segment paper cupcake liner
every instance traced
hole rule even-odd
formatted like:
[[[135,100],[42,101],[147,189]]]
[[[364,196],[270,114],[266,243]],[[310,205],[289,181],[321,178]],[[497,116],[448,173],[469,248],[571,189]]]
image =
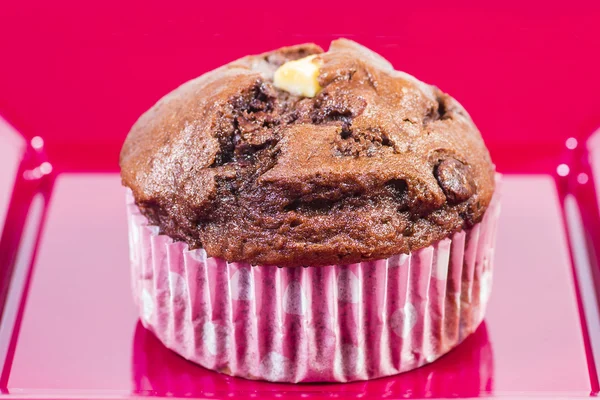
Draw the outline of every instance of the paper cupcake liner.
[[[491,287],[495,234],[499,213],[498,194],[494,196],[481,222],[468,231],[462,231],[421,250],[380,260],[347,265],[287,268],[272,266],[255,266],[208,257],[203,249],[189,250],[186,244],[159,234],[158,227],[149,225],[128,192],[127,201],[133,294],[144,326],[153,332],[165,345],[185,358],[207,368],[235,376],[279,382],[344,382],[388,376],[413,369],[433,361],[453,348],[478,327],[483,318]]]

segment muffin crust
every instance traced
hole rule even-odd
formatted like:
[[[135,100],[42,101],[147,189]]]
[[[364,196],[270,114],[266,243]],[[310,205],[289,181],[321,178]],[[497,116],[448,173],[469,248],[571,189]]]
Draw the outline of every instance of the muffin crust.
[[[244,57],[186,83],[164,97],[135,123],[126,139],[120,157],[122,181],[130,189],[142,213],[165,234],[194,248],[204,247],[209,256],[255,264],[289,266],[315,266],[350,263],[378,259],[423,248],[462,229],[467,229],[481,220],[494,192],[494,168],[480,133],[463,107],[447,94],[402,72],[396,71],[384,58],[351,41],[340,39],[333,42],[327,52],[313,44],[287,47],[260,55]],[[273,74],[282,63],[315,54],[320,59],[319,92],[313,99],[295,96],[273,87]]]

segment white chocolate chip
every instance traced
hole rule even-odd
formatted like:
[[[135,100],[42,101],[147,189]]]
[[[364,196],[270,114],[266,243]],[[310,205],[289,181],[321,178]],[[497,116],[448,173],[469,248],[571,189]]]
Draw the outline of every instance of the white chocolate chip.
[[[318,93],[321,88],[318,82],[320,60],[316,58],[316,54],[289,62],[282,65],[275,71],[274,78],[274,85],[279,89],[284,90],[294,95],[308,97],[313,97]]]

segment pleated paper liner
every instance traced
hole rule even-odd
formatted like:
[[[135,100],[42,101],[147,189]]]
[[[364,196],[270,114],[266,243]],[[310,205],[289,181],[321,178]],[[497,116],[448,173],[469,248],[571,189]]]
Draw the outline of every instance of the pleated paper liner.
[[[354,264],[319,267],[280,268],[275,266],[254,266],[208,257],[203,249],[188,250],[187,245],[158,234],[158,227],[149,225],[133,202],[131,194],[127,194],[133,292],[143,325],[152,332],[169,348],[186,358],[207,368],[234,376],[278,382],[344,382],[388,376],[413,369],[435,360],[459,344],[480,325],[490,293],[495,236],[499,212],[498,183],[496,193],[481,222],[467,231],[463,231],[409,255],[398,255],[382,260]]]

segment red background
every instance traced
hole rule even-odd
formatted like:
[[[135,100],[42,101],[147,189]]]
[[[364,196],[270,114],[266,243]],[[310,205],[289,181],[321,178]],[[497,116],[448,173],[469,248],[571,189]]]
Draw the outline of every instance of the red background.
[[[566,137],[587,135],[600,124],[600,78],[596,75],[600,64],[600,1],[571,1],[560,6],[547,2],[507,1],[473,3],[430,1],[426,5],[345,1],[342,6],[306,0],[270,2],[237,1],[221,2],[125,2],[110,0],[91,2],[3,0],[0,4],[0,113],[27,137],[43,136],[53,165],[60,170],[117,170],[120,145],[135,119],[162,95],[187,80],[240,56],[294,43],[313,41],[325,47],[332,38],[343,36],[357,40],[388,58],[397,67],[452,94],[468,109],[482,133],[501,172],[550,170],[554,164],[538,161],[560,155]]]

